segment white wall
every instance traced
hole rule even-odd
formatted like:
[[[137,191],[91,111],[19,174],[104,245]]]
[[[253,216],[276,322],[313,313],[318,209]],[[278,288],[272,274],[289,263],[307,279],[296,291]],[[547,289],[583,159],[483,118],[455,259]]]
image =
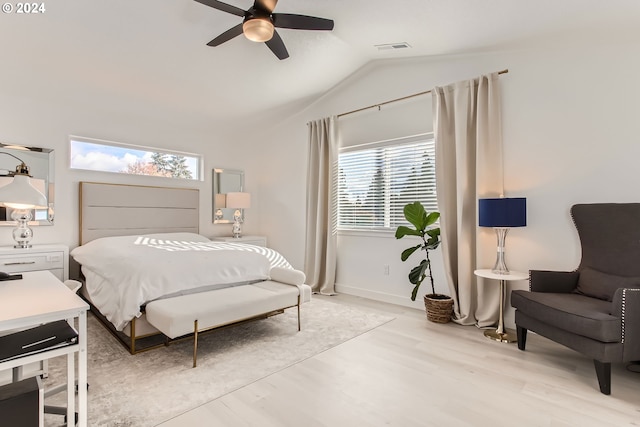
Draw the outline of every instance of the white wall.
[[[18,98],[0,93],[0,141],[7,143],[42,147],[54,149],[55,159],[55,225],[34,227],[33,244],[60,243],[75,247],[78,242],[78,181],[112,182],[145,185],[194,187],[200,189],[200,233],[210,236],[231,234],[231,225],[213,225],[211,219],[212,167],[245,169],[245,164],[241,149],[229,135],[218,127],[195,126],[187,117],[176,117],[168,118],[156,115],[152,108],[140,112],[139,117],[101,109],[99,99],[93,105],[73,105],[61,99],[60,105],[53,105],[29,96]],[[147,177],[73,170],[69,169],[69,138],[71,134],[126,143],[198,153],[204,156],[204,181],[188,181],[174,179]],[[11,227],[0,227],[0,245],[12,245]],[[257,218],[247,217],[246,229],[256,228]],[[256,175],[247,170],[247,182],[254,180]]]
[[[637,184],[637,163],[640,156],[640,123],[635,103],[640,93],[640,58],[636,54],[637,46],[629,42],[602,39],[596,44],[576,43],[564,46],[547,46],[525,50],[431,59],[400,60],[370,64],[339,85],[309,108],[291,116],[273,128],[261,134],[259,197],[270,201],[260,206],[260,230],[269,236],[270,243],[286,255],[299,268],[303,267],[307,121],[343,112],[483,74],[508,68],[510,73],[501,76],[506,195],[528,197],[528,227],[511,230],[507,242],[507,261],[510,268],[522,271],[530,269],[574,269],[580,258],[579,242],[569,216],[570,205],[582,202],[636,202],[640,199]],[[405,277],[412,263],[401,263],[398,256],[407,243],[387,236],[341,234],[339,238],[338,290],[409,305],[410,285]],[[430,119],[415,109],[408,108],[402,121],[384,120],[384,115],[374,110],[360,114],[381,119],[388,134],[413,133],[407,123],[422,123],[427,130]],[[439,255],[434,264],[438,291],[446,292]],[[484,240],[493,243],[492,230],[481,230]],[[390,275],[384,275],[383,264],[390,264]],[[507,323],[512,323],[512,310],[507,311]],[[421,101],[429,105],[431,97],[426,95]],[[526,288],[525,281],[515,287]]]
[[[72,105],[62,95],[58,105],[40,101],[35,93],[19,97],[10,91],[0,94],[0,137],[2,142],[54,148],[56,156],[56,225],[34,229],[34,243],[64,243],[75,247],[78,236],[77,182],[83,180],[155,185],[187,185],[201,189],[201,232],[206,235],[230,234],[230,225],[211,225],[211,167],[245,169],[247,190],[252,193],[252,207],[246,214],[245,233],[266,234],[270,245],[284,254],[296,268],[303,268],[305,231],[304,227],[308,121],[343,112],[506,68],[511,71],[501,77],[503,92],[503,130],[505,149],[506,195],[528,197],[528,227],[511,231],[507,243],[507,262],[512,269],[525,271],[531,268],[573,269],[580,259],[579,243],[567,211],[573,202],[638,201],[637,160],[640,156],[640,123],[634,103],[640,95],[640,61],[635,44],[601,38],[597,45],[577,44],[516,51],[441,58],[423,58],[372,63],[355,73],[307,108],[301,109],[299,104],[281,110],[284,119],[269,128],[228,130],[218,124],[195,124],[187,117],[165,117],[151,106],[137,116],[101,109],[100,99],[89,105]],[[205,181],[186,183],[170,180],[68,170],[69,134],[199,153],[205,156]],[[409,298],[411,287],[405,278],[412,264],[399,261],[399,253],[408,244],[390,236],[339,236],[338,289],[411,306]],[[345,137],[368,139],[380,133],[380,139],[428,130],[430,95],[422,98],[344,118]],[[438,291],[446,293],[439,252],[433,257]],[[12,245],[10,229],[0,229],[0,245]],[[390,275],[384,275],[383,264],[389,264]],[[362,123],[348,130],[347,124]]]

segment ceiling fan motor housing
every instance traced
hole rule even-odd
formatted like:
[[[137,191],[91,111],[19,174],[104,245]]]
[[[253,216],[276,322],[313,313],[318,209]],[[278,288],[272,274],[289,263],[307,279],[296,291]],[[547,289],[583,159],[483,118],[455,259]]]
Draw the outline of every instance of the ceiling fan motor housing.
[[[305,15],[280,13],[273,12],[278,0],[254,0],[253,6],[246,11],[234,6],[215,0],[194,0],[205,5],[243,18],[243,22],[227,30],[209,42],[207,46],[218,46],[242,34],[248,39],[255,42],[264,42],[279,60],[287,59],[289,55],[283,41],[275,28],[282,28],[300,30],[321,30],[332,31],[334,24],[333,20]]]

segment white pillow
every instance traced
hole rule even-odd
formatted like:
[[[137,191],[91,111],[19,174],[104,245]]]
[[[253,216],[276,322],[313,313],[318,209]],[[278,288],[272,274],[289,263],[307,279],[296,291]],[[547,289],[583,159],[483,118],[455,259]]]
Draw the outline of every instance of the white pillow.
[[[210,242],[210,239],[204,236],[195,233],[183,232],[176,232],[172,233],[161,233],[141,235],[143,237],[153,238],[157,239],[166,240],[178,241],[193,242]]]

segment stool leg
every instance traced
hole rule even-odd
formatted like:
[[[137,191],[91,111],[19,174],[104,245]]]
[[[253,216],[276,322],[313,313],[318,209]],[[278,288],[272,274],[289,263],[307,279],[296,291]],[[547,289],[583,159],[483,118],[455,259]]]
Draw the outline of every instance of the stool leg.
[[[198,321],[197,318],[194,322],[194,338],[193,359],[193,367],[194,369],[197,365],[197,354],[198,334]]]

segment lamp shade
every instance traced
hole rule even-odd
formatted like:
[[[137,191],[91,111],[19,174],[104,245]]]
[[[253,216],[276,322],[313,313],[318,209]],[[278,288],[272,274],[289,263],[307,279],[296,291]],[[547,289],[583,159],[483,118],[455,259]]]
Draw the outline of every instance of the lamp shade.
[[[0,188],[0,204],[15,209],[31,209],[36,208],[43,209],[47,208],[47,200],[43,193],[32,185],[30,177],[27,175],[16,174],[11,182],[5,185]]]
[[[219,209],[226,208],[226,194],[222,194],[220,193],[214,195],[216,209]]]
[[[526,226],[526,198],[489,198],[487,199],[479,199],[478,209],[479,213],[479,226],[486,227],[521,227]]]
[[[237,209],[249,208],[251,204],[251,198],[250,193],[242,192],[229,192],[226,196],[226,207],[230,208]]]

